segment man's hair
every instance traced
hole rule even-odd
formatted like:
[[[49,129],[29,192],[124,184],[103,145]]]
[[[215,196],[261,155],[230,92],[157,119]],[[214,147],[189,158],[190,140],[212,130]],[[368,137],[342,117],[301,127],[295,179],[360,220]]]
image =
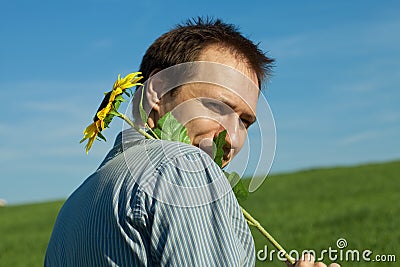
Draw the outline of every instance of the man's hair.
[[[140,69],[145,81],[149,78],[150,74],[155,70],[161,70],[182,63],[196,61],[203,50],[207,47],[211,45],[217,44],[232,50],[236,54],[243,57],[247,62],[246,62],[257,75],[260,88],[263,80],[269,76],[274,60],[268,57],[260,50],[258,46],[248,39],[243,36],[234,25],[224,23],[219,19],[199,18],[189,20],[182,24],[177,25],[173,29],[159,37],[148,49],[143,57]]]

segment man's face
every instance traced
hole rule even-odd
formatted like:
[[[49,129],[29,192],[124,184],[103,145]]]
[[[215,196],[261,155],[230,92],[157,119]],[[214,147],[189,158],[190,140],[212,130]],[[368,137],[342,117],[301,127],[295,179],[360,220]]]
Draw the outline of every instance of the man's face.
[[[200,54],[199,61],[206,61],[220,63],[231,67],[241,72],[256,85],[250,89],[245,86],[238,86],[229,89],[216,85],[208,83],[194,83],[183,85],[172,94],[167,94],[162,97],[160,105],[160,114],[161,116],[170,110],[179,121],[184,123],[192,144],[201,148],[211,155],[212,151],[212,141],[222,130],[227,130],[226,143],[224,147],[223,167],[227,164],[240,149],[243,145],[247,135],[247,129],[256,119],[255,115],[258,96],[258,84],[257,77],[254,71],[251,70],[241,57],[235,55],[228,49],[215,46],[210,46]]]

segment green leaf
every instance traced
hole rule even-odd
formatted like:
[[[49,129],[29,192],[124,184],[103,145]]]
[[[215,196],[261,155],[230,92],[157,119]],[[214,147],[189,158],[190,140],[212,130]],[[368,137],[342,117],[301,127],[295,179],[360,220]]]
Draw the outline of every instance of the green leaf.
[[[116,95],[114,102],[127,102],[127,101],[122,95],[118,95],[117,97]]]
[[[171,113],[172,112],[169,112],[159,119],[157,123],[157,127],[154,130],[155,134],[162,140],[177,141],[189,144],[191,143],[185,127],[179,122],[176,119]]]
[[[225,171],[223,171],[231,186],[232,187],[241,179],[239,175],[235,172],[229,173]]]
[[[129,97],[131,97],[130,93],[126,90],[124,90],[123,93],[127,95]]]
[[[113,109],[109,112],[109,115],[118,116],[120,116],[120,114],[115,108]]]
[[[213,140],[215,144],[215,151],[213,151],[213,154],[215,154],[214,159],[214,160],[221,169],[222,167],[222,162],[224,154],[223,147],[225,145],[226,141],[226,137],[227,131],[225,130],[221,132],[220,132],[217,137]]]
[[[110,124],[114,116],[115,115],[109,114],[104,118],[104,128],[109,128],[109,124]]]
[[[247,189],[244,185],[242,181],[240,175],[235,172],[229,173],[225,171],[224,172],[224,173],[228,180],[237,199],[239,203],[240,203],[248,198],[249,193]]]
[[[142,87],[142,92],[140,101],[139,106],[139,111],[141,119],[143,124],[146,124],[148,119],[148,117],[143,107],[143,101],[144,91],[144,87]]]
[[[120,102],[116,100],[113,103],[113,107],[107,115],[104,120],[104,126],[105,128],[109,128],[109,125],[114,117],[115,116],[119,116],[118,108],[119,108],[121,102]]]
[[[240,203],[245,200],[246,200],[249,194],[249,193],[247,189],[244,185],[242,181],[243,180],[239,180],[237,184],[233,187],[233,191],[239,203]]]
[[[101,138],[102,140],[106,141],[106,139],[103,134],[100,133],[102,132],[98,132],[97,136]]]
[[[120,101],[114,101],[113,104],[113,109],[117,111],[118,111],[119,108],[121,103]]]

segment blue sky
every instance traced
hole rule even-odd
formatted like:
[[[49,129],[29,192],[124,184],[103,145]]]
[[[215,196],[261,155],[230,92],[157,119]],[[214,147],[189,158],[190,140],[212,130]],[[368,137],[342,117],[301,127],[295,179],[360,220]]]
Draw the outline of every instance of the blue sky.
[[[277,133],[277,150],[271,172],[283,172],[300,169],[326,166],[358,164],[367,162],[400,159],[400,63],[400,4],[396,1],[261,1],[257,2],[199,1],[192,3],[181,1],[119,1],[115,0],[81,1],[17,1],[0,1],[0,91],[2,96],[0,127],[0,196],[11,204],[65,198],[88,176],[95,170],[112,143],[122,124],[114,120],[111,130],[106,131],[107,143],[96,142],[88,156],[84,152],[84,146],[78,143],[85,128],[101,100],[103,92],[110,89],[118,73],[125,74],[137,70],[142,56],[149,45],[160,35],[176,24],[194,16],[205,15],[217,17],[239,26],[244,35],[256,42],[260,42],[260,47],[277,60],[274,74],[265,93],[274,115]]]

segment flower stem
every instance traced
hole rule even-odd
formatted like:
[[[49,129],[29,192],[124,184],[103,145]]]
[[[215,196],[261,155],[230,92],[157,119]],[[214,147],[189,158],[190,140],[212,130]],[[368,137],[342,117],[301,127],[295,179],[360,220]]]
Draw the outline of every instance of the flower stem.
[[[265,230],[259,222],[255,219],[242,207],[241,208],[242,212],[248,222],[250,222],[250,224],[256,227],[269,241],[273,244],[275,248],[279,250],[292,265],[296,264],[295,263],[295,259],[291,257],[275,239]]]
[[[156,139],[160,139],[157,135],[151,128],[152,127],[148,127],[150,126],[146,123],[145,122],[145,127],[151,132]]]
[[[139,127],[135,124],[134,124],[132,120],[131,120],[126,116],[123,114],[118,112],[118,116],[124,120],[132,127],[138,132],[144,136],[149,139],[155,139],[155,138]]]

